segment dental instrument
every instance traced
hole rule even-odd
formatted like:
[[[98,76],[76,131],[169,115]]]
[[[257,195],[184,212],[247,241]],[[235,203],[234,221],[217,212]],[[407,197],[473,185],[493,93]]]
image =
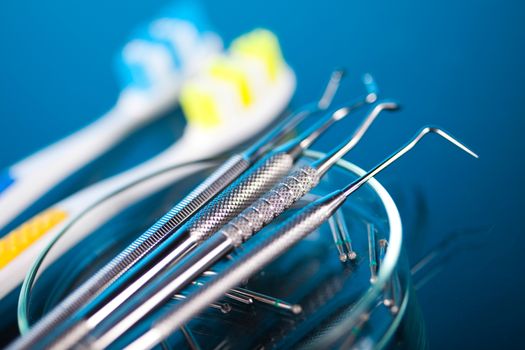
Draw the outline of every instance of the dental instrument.
[[[79,336],[100,323],[124,302],[165,269],[177,261],[207,239],[212,234],[267,191],[292,168],[294,161],[332,124],[342,119],[355,109],[373,100],[366,95],[328,115],[302,134],[274,151],[262,159],[254,167],[244,174],[189,221],[137,265],[120,278],[118,282],[108,288],[100,299],[106,302],[100,309],[92,308],[83,312],[94,314],[90,319],[89,323],[79,323],[75,325],[76,330],[71,332],[72,336],[68,337],[68,341],[76,341],[73,336]]]
[[[377,277],[378,266],[377,259],[377,251],[376,236],[375,229],[374,225],[369,223],[367,226],[368,243],[369,251],[369,258],[370,278],[370,282],[373,283],[376,281]]]
[[[209,282],[207,288],[199,290],[177,305],[160,317],[149,330],[125,348],[128,349],[150,349],[186,323],[208,304],[221,297],[225,291],[234,287],[285,252],[291,247],[316,229],[339,209],[349,196],[361,187],[369,180],[412,149],[427,134],[434,133],[442,137],[470,155],[477,158],[476,154],[443,130],[435,127],[425,127],[408,143],[364,175],[342,189],[336,191],[311,204],[291,217],[273,234],[239,259],[235,261],[224,271]],[[90,339],[89,347],[95,349],[103,343],[98,343],[99,339]]]
[[[178,265],[173,266],[150,286],[146,287],[136,300],[130,299],[131,306],[124,304],[125,299],[129,299],[129,295],[137,291],[139,286],[132,287],[130,292],[125,290],[102,308],[85,320],[86,326],[81,326],[79,322],[76,327],[93,329],[104,321],[108,326],[101,325],[102,330],[95,330],[103,335],[96,341],[103,347],[107,346],[128,329],[150,312],[190,283],[213,264],[239,246],[248,239],[264,225],[283,212],[318,183],[320,179],[333,164],[349,151],[355,147],[373,122],[383,110],[395,110],[399,108],[395,102],[384,101],[376,104],[358,128],[347,141],[324,158],[316,162],[311,166],[304,166],[287,176],[277,184],[267,193],[256,201],[196,249],[193,254]],[[159,274],[162,269],[174,263],[175,259],[170,260],[152,268],[148,272],[156,269],[155,275]],[[140,283],[140,287],[152,280],[153,276],[149,276]],[[76,335],[81,331],[74,331]],[[64,343],[57,346],[64,347]]]

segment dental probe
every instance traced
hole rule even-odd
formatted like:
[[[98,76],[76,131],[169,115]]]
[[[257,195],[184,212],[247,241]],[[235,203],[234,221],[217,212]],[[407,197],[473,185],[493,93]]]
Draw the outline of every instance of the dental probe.
[[[232,264],[225,270],[207,283],[207,288],[203,288],[191,295],[185,300],[177,304],[154,323],[150,330],[145,333],[125,348],[126,350],[150,349],[183,325],[196,315],[210,303],[218,299],[229,289],[235,287],[292,247],[292,246],[312,232],[333,215],[338,208],[342,206],[346,199],[369,180],[412,149],[424,136],[430,133],[435,133],[444,138],[472,156],[478,158],[476,154],[444,131],[434,127],[425,127],[415,135],[411,141],[360,178],[345,187],[330,194],[312,203],[283,223],[280,229]],[[99,339],[90,344],[90,348],[97,349],[101,343]]]

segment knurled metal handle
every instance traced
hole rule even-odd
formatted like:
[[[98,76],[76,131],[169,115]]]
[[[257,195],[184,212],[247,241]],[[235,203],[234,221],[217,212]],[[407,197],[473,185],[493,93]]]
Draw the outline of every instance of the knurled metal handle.
[[[239,214],[246,208],[267,192],[293,168],[293,157],[283,152],[279,152],[258,162],[253,169],[244,174],[219,195],[188,222],[188,230],[193,239],[200,243],[204,241],[223,226]]]
[[[230,238],[235,246],[239,246],[243,242],[250,238],[254,233],[259,231],[262,227],[270,222],[277,216],[293,205],[296,201],[318,184],[319,178],[316,169],[310,166],[304,166],[286,177],[269,191],[221,229],[221,232]]]

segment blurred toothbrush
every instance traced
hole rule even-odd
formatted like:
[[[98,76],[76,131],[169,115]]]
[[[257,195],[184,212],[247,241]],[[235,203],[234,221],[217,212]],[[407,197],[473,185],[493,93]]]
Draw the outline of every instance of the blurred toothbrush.
[[[201,30],[206,28],[204,20],[195,6],[182,5],[166,10],[161,17],[124,46],[118,60],[117,70],[121,78],[123,85],[115,106],[100,118],[88,126],[16,163],[0,175],[0,230],[13,221],[38,200],[44,197],[52,189],[91,162],[105,153],[132,132],[159,116],[177,102],[182,82],[190,76],[194,75],[210,58],[221,51],[222,45],[220,38],[215,34]],[[62,193],[61,198],[65,197],[69,193]]]
[[[27,222],[0,240],[0,279],[7,282],[0,285],[0,298],[19,285],[40,251],[49,244],[58,233],[82,214],[86,208],[90,208],[111,194],[169,166],[215,156],[227,151],[252,137],[271,123],[287,106],[293,94],[295,86],[295,76],[282,58],[277,38],[269,31],[259,29],[240,38],[232,44],[231,51],[227,54],[212,60],[203,72],[186,83],[181,92],[181,103],[188,122],[183,136],[172,146],[154,158],[128,171],[95,184],[63,200]],[[121,208],[117,205],[101,213],[88,226],[69,231],[61,241],[60,249],[53,250],[53,256],[48,256],[45,263],[49,264],[64,252],[114,215]],[[240,42],[247,47],[254,47],[249,55],[235,45]]]

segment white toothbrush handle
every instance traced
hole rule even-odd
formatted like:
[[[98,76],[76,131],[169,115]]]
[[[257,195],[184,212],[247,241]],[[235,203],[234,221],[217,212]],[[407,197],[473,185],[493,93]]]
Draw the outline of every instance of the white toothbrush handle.
[[[149,179],[137,178],[137,184],[125,190],[117,192],[132,182],[121,183],[121,186],[110,186],[104,186],[105,192],[102,191],[102,187],[97,191],[98,197],[90,193],[92,202],[82,204],[81,198],[87,198],[86,194],[82,196],[74,196],[79,201],[66,201],[58,204],[53,208],[67,212],[68,217],[43,235],[28,247],[6,266],[0,269],[0,280],[5,281],[0,286],[0,299],[6,295],[20,284],[31,266],[42,250],[50,244],[64,228],[75,222],[46,257],[43,265],[40,269],[42,270],[75,245],[129,205],[138,201],[174,183],[184,177],[211,166],[214,163],[197,163],[183,166],[166,172],[166,163],[164,165],[162,174],[157,175]],[[84,215],[82,214],[90,205],[94,208]],[[117,193],[106,200],[104,198],[113,193]]]
[[[13,183],[0,193],[0,228],[4,227],[43,195],[56,185],[108,150],[117,143],[133,129],[143,122],[146,118],[137,118],[133,116],[128,116],[126,112],[127,108],[121,108],[115,107],[97,121],[67,137],[47,147],[12,166],[8,171]]]

